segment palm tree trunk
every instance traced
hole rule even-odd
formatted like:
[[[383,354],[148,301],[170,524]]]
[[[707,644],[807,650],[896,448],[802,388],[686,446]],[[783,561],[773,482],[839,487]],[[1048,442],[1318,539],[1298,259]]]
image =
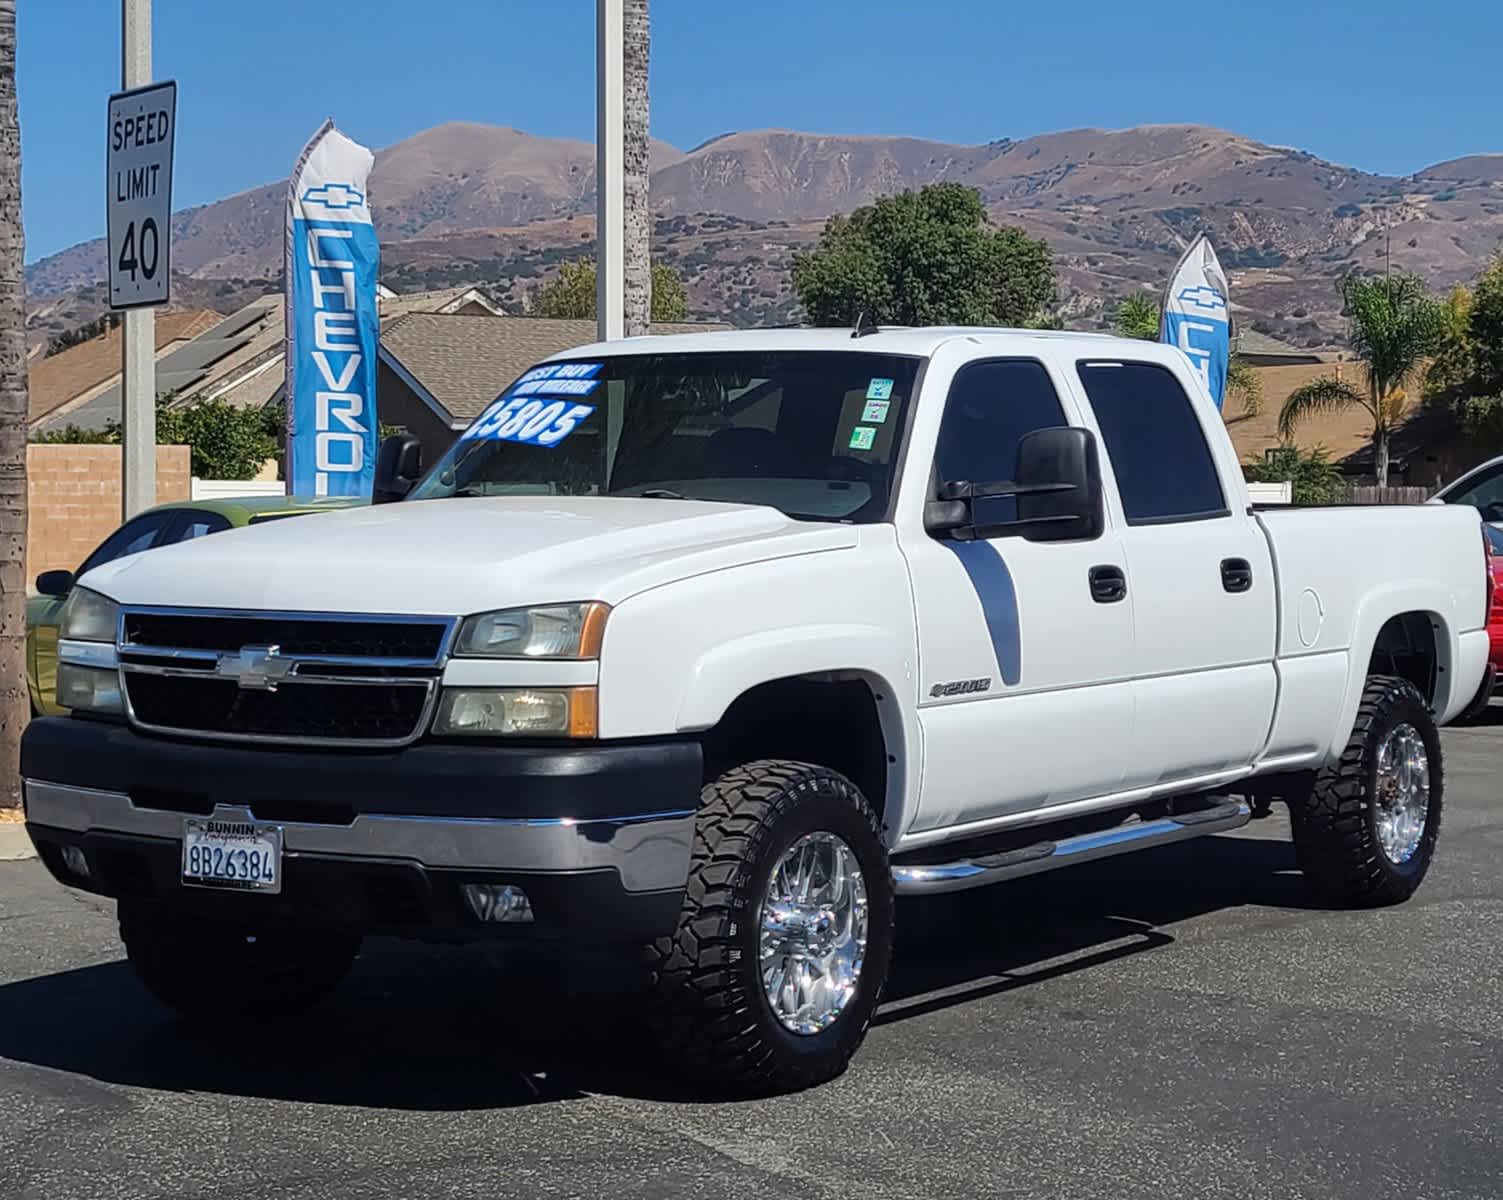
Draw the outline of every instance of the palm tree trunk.
[[[27,517],[27,487],[26,468],[28,404],[23,270],[24,254],[20,186],[20,145],[16,93],[16,0],[0,0],[0,808],[20,805],[19,740],[30,710],[25,668],[25,576]]]
[[[623,12],[624,148],[624,335],[637,336],[647,333],[650,316],[650,296],[649,119],[648,81],[650,46],[648,0],[624,0]]]
[[[1374,466],[1377,487],[1383,488],[1387,487],[1389,467],[1389,413],[1386,407],[1387,395],[1386,389],[1369,369],[1369,393],[1374,421]]]

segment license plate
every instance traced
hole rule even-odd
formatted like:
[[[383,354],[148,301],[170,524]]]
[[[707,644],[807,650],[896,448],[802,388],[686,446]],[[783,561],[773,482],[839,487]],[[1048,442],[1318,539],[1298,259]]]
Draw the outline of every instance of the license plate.
[[[280,893],[282,881],[282,831],[280,827],[211,819],[188,820],[184,824],[182,878],[185,885]]]

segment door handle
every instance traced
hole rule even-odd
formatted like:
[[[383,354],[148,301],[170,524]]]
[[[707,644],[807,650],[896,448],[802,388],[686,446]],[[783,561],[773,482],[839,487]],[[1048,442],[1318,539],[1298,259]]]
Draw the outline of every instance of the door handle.
[[[1127,592],[1127,581],[1122,568],[1114,565],[1101,565],[1090,568],[1088,575],[1091,593],[1094,601],[1105,604],[1118,602],[1126,598]]]
[[[1224,590],[1229,593],[1241,593],[1249,591],[1253,584],[1253,574],[1251,566],[1247,560],[1239,558],[1229,558],[1221,561],[1220,566],[1221,579]]]

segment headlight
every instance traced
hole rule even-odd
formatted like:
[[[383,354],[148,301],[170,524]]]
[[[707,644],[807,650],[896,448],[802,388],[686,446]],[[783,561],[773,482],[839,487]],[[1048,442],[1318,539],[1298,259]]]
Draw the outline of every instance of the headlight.
[[[113,600],[86,588],[74,587],[63,609],[59,634],[61,639],[112,643],[116,642],[119,607]]]
[[[64,662],[57,664],[57,702],[61,707],[76,711],[113,714],[123,713],[124,709],[117,670],[85,666]]]
[[[454,651],[457,656],[515,658],[543,658],[588,659],[598,657],[609,610],[607,605],[591,602],[499,610],[467,617],[461,625]]]
[[[433,733],[437,735],[496,735],[592,738],[597,734],[597,693],[594,687],[558,688],[484,688],[444,689],[433,724]]]

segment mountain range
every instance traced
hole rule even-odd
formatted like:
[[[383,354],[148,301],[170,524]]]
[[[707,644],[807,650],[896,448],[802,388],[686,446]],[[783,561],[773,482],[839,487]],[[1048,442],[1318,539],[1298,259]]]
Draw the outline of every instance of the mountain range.
[[[658,141],[652,148],[653,252],[684,275],[694,314],[747,324],[784,323],[797,316],[786,269],[792,253],[814,242],[825,219],[895,191],[945,179],[977,187],[994,221],[1019,225],[1054,248],[1066,324],[1093,329],[1107,323],[1114,300],[1137,287],[1158,287],[1195,233],[1209,232],[1232,276],[1234,306],[1244,324],[1303,346],[1329,345],[1342,331],[1334,280],[1351,269],[1412,269],[1439,289],[1472,279],[1503,245],[1503,155],[1481,155],[1438,164],[1404,179],[1372,174],[1195,124],[1111,130],[1084,129],[970,146],[903,137],[824,135],[780,130],[728,133],[685,152]],[[481,124],[450,122],[379,151],[368,189],[383,248],[382,279],[399,291],[472,282],[520,312],[530,291],[561,261],[591,252],[594,198],[594,146]],[[274,182],[174,216],[174,303],[228,309],[279,285],[285,182]],[[40,260],[26,268],[30,327],[38,341],[89,320],[104,307],[104,248],[98,238]]]

